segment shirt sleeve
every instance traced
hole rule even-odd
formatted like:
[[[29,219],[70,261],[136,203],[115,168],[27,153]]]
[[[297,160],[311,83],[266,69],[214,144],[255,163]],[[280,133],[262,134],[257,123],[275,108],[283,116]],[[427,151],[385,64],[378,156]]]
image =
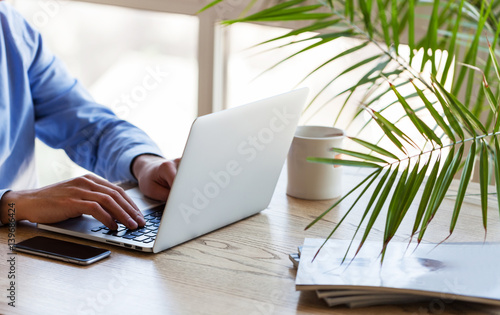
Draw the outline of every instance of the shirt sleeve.
[[[126,180],[135,180],[131,170],[131,164],[136,155],[147,154],[162,155],[160,150],[154,142],[142,131],[128,122],[120,119],[109,109],[95,102],[82,85],[70,75],[64,65],[45,47],[41,35],[25,22],[24,41],[28,47],[27,51],[31,53],[31,62],[27,70],[34,107],[35,131],[38,138],[51,147],[64,149],[70,158],[79,165],[106,178],[111,181]]]

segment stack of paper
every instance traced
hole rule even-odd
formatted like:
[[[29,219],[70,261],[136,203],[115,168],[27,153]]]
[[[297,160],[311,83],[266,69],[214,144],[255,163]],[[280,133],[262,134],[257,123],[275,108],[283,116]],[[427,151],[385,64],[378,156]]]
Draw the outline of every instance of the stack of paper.
[[[298,268],[296,282],[296,290],[316,290],[318,297],[324,299],[329,306],[345,304],[350,307],[359,307],[373,305],[407,303],[419,301],[441,299],[446,301],[458,300],[500,305],[500,243],[476,243],[428,244],[413,245],[408,248],[408,243],[390,242],[381,265],[381,244],[377,242],[366,242],[358,254],[354,255],[357,247],[354,243],[342,264],[342,261],[351,241],[329,240],[313,261],[313,258],[324,241],[320,239],[306,239],[298,254],[289,255]]]

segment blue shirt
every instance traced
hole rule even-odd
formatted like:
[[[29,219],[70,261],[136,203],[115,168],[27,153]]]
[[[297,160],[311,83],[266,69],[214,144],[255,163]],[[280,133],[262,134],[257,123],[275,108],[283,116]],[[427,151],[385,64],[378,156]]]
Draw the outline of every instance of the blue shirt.
[[[83,86],[69,74],[63,64],[45,47],[40,34],[31,27],[19,13],[6,3],[0,1],[0,199],[8,189],[23,189],[34,188],[36,177],[34,170],[34,142],[36,136],[51,147],[64,149],[70,158],[79,165],[112,181],[125,180],[135,180],[131,172],[131,163],[136,156],[147,153],[161,155],[160,150],[146,134],[126,121],[120,120],[107,108],[94,102]]]

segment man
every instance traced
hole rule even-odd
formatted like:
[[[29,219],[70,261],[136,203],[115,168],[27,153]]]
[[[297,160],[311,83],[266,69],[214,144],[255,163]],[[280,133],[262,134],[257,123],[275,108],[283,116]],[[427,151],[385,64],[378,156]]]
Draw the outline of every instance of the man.
[[[16,220],[26,220],[39,223],[53,223],[84,214],[92,215],[111,229],[117,229],[116,219],[132,230],[145,224],[144,218],[137,207],[121,188],[95,175],[88,175],[34,190],[36,183],[34,169],[34,140],[36,136],[50,146],[64,149],[70,158],[78,164],[112,181],[125,180],[137,181],[141,190],[146,196],[159,200],[166,200],[176,173],[178,161],[169,161],[161,157],[161,151],[146,134],[132,125],[118,118],[107,108],[94,102],[80,83],[70,76],[60,61],[52,55],[44,45],[40,34],[31,27],[18,12],[5,2],[0,2],[0,221],[7,224],[9,204],[15,204]]]

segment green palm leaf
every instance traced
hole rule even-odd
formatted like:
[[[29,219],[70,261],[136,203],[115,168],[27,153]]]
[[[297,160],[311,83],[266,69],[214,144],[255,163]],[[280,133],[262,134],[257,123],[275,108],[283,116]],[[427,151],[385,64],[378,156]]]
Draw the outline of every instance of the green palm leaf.
[[[356,253],[357,254],[366,240],[375,222],[378,217],[395,181],[398,174],[399,164],[392,172],[387,182],[383,188],[380,194],[369,219],[364,233],[361,240]],[[387,174],[391,173],[388,170]]]
[[[496,56],[499,52],[500,18],[500,1],[446,0],[418,1],[376,0],[374,9],[372,0],[321,1],[312,3],[305,0],[289,0],[272,2],[256,13],[246,15],[256,0],[249,0],[242,18],[223,22],[229,24],[240,22],[285,22],[311,20],[306,26],[302,23],[284,35],[266,40],[262,44],[289,39],[289,43],[280,46],[276,49],[308,41],[314,42],[283,59],[268,70],[272,69],[296,56],[307,54],[314,48],[343,37],[361,39],[355,46],[327,57],[309,71],[299,84],[314,74],[327,70],[326,65],[335,65],[352,58],[358,58],[339,74],[335,73],[323,82],[305,110],[308,110],[339,81],[356,72],[356,79],[340,92],[331,93],[321,105],[314,107],[317,113],[340,97],[344,97],[332,122],[345,121],[350,112],[354,113],[351,121],[362,118],[365,112],[370,114],[350,139],[370,152],[366,153],[345,148],[334,151],[356,158],[352,160],[309,157],[308,161],[335,165],[375,168],[371,174],[307,226],[311,227],[352,194],[358,194],[349,209],[327,237],[330,238],[367,192],[374,190],[354,233],[353,240],[364,223],[368,220],[358,251],[366,240],[383,208],[387,206],[382,253],[382,261],[388,243],[398,231],[418,193],[422,192],[411,230],[412,239],[418,232],[417,242],[421,241],[438,210],[453,180],[462,168],[457,196],[450,220],[450,236],[456,226],[478,153],[483,226],[486,230],[488,185],[492,176],[500,183],[500,148],[498,138],[500,127],[500,69]],[[378,127],[389,141],[390,148],[382,147],[376,139],[361,139],[367,125]],[[406,44],[402,36],[406,29],[409,57],[400,55],[400,43]],[[423,35],[416,32],[415,26],[424,20],[428,21],[427,31]],[[293,37],[308,32],[318,32],[303,40],[293,41]],[[375,49],[369,55],[357,56],[370,45]],[[354,93],[362,94],[360,103],[353,103]],[[217,0],[205,5],[204,10],[223,2]],[[407,85],[413,86],[414,92],[403,92]],[[424,54],[420,61],[414,53],[419,50]],[[403,109],[403,114],[394,114],[392,109]],[[493,45],[489,44],[488,37],[494,34]],[[426,10],[426,15],[416,14],[417,10]],[[478,68],[482,74],[482,81],[476,76]],[[395,84],[388,87],[383,83],[389,80]],[[500,185],[496,184],[496,193],[500,196]],[[421,71],[430,67],[430,75]],[[466,143],[472,144],[470,150],[466,151]],[[445,49],[448,55],[438,58]],[[448,157],[440,156],[449,149]],[[417,70],[412,64],[422,64]]]
[[[363,42],[363,43],[340,53],[329,59],[309,73],[296,85],[300,85],[303,82],[313,74],[322,68],[336,60],[343,57],[353,53],[367,46],[369,42]]]
[[[326,158],[308,157],[306,161],[313,162],[326,164],[337,165],[352,166],[356,167],[371,168],[381,168],[381,166],[377,164],[371,163],[370,162],[358,161],[339,159]]]
[[[306,47],[276,63],[272,66],[265,70],[261,75],[275,68],[286,61],[290,59],[311,49],[315,48],[332,41],[336,39],[350,35],[354,32],[350,30],[346,31],[331,33],[318,35],[299,41],[292,43],[295,43],[317,39],[319,39],[319,41]],[[283,46],[290,45],[288,44]]]
[[[348,155],[350,156],[359,158],[364,160],[373,162],[380,163],[388,164],[388,162],[380,158],[367,154],[359,152],[337,148],[333,148],[332,151],[342,154]]]
[[[494,154],[495,160],[494,158],[495,172],[495,180],[497,184],[496,185],[497,197],[498,205],[499,212],[500,210],[500,197],[499,199],[500,193],[500,185],[497,183],[500,183],[500,146],[498,140],[498,136],[494,136],[494,143],[495,147]]]
[[[457,133],[460,138],[463,139],[465,138],[464,132],[462,128],[455,117],[452,113],[448,104],[441,95],[439,91],[436,89],[434,89],[434,94],[438,100],[441,105],[441,107],[445,116],[454,132]],[[469,133],[472,134],[472,130],[469,130]]]
[[[408,19],[408,44],[410,51],[409,63],[411,64],[414,56],[415,44],[415,0],[409,0]]]
[[[205,11],[210,8],[224,1],[225,0],[216,0],[208,4],[198,11],[197,14],[201,13],[201,12]]]
[[[332,230],[318,250],[316,254],[313,258],[313,261],[316,257],[316,256],[331,237],[337,230],[348,216],[354,208],[358,202],[364,195],[378,177],[381,174],[382,170],[377,170],[371,174],[360,184],[351,191],[356,189],[362,185],[368,179],[373,176],[371,180],[359,194],[355,201],[353,202],[351,206],[334,228]],[[317,218],[307,226],[306,230],[320,220]],[[358,231],[360,226],[358,226],[354,235],[356,235]],[[345,260],[346,256],[345,255],[342,262],[346,261]],[[352,241],[350,242],[349,248],[351,247]],[[331,208],[327,211],[329,211],[333,208]],[[323,216],[327,213],[325,213],[321,216]],[[348,248],[346,255],[349,250]],[[338,205],[338,203],[335,204]]]
[[[452,176],[454,175],[454,171],[455,167],[458,168],[464,148],[463,144],[455,155],[454,152],[454,148],[451,149],[447,158],[444,163],[439,175],[436,180],[435,185],[432,189],[432,192],[430,196],[429,204],[425,212],[420,232],[418,238],[418,242],[420,243],[424,235],[429,224],[432,220],[443,199],[444,199],[445,193],[451,183]]]
[[[458,191],[456,199],[452,217],[450,227],[450,235],[453,233],[462,205],[465,196],[466,190],[470,181],[471,176],[475,160],[476,152],[476,141],[473,141],[467,158],[465,164],[463,172],[461,177]]]
[[[419,118],[417,116],[415,112],[407,102],[405,98],[401,96],[401,95],[394,86],[390,84],[391,89],[393,90],[397,97],[400,103],[403,107],[409,118],[423,137],[435,142],[442,146],[442,142],[437,136],[432,129],[431,129]]]
[[[375,120],[380,127],[384,130],[386,134],[398,147],[402,148],[403,153],[406,151],[403,146],[398,140],[394,141],[393,139],[395,139],[394,134],[405,140],[409,144],[414,147],[418,149],[418,145],[408,136],[392,123],[390,122],[383,116],[379,113],[371,109],[370,113],[374,116]]]
[[[487,220],[488,198],[488,186],[489,182],[488,171],[488,159],[487,146],[485,142],[481,140],[480,164],[480,168],[479,172],[480,178],[481,205],[484,229],[486,230],[487,224]]]
[[[424,218],[424,214],[426,214],[425,217],[428,220],[430,217],[430,212],[426,212],[431,196],[432,192],[435,186],[435,184],[439,171],[440,162],[441,160],[439,155],[427,180],[422,196],[416,216],[413,227],[412,232],[412,237],[414,236],[421,225],[422,221]],[[421,228],[422,238],[424,232]],[[426,165],[428,168],[430,163],[429,162]],[[431,160],[429,157],[429,161]]]
[[[398,20],[398,6],[397,8],[398,1],[396,0],[391,0],[391,22],[393,34],[393,38],[394,45],[396,52],[396,54],[398,54],[399,44],[399,32],[400,26]]]
[[[316,99],[336,80],[344,75],[353,71],[377,59],[381,57],[383,55],[376,55],[367,58],[346,69],[336,76],[331,80],[316,94],[308,105],[307,104],[306,111]]]
[[[418,88],[413,81],[411,81],[420,98],[423,102],[425,106],[436,122],[436,123],[446,134],[452,141],[456,141],[452,131],[438,112],[424,94],[423,91]]]
[[[276,41],[294,36],[295,36],[308,32],[313,32],[317,30],[322,30],[326,29],[331,26],[335,25],[339,23],[340,19],[335,19],[337,20],[319,21],[315,22],[308,26],[294,30],[293,30],[288,33],[284,35],[273,38],[262,42],[256,45],[257,46],[267,44]]]
[[[380,154],[396,160],[399,158],[397,156],[388,151],[383,148],[376,145],[354,137],[347,137],[351,140],[371,150]]]
[[[279,4],[266,9],[260,11],[247,17],[243,18],[239,20],[225,21],[224,23],[230,24],[233,23],[239,22],[244,20],[247,21],[255,21],[260,18],[268,16],[274,16],[279,15],[279,12],[288,8],[302,3],[306,1],[307,0],[292,0],[290,1],[285,1]],[[220,2],[222,2],[218,0],[213,2],[216,4]],[[212,4],[207,5],[210,6],[214,4]]]
[[[373,177],[372,181],[369,183],[372,183],[378,176],[381,172],[381,169],[380,169],[373,172],[364,179],[350,191],[346,194],[343,196],[328,209],[310,223],[305,229],[306,230],[310,228],[314,225],[345,199],[350,195],[356,191],[366,182],[372,177]],[[366,191],[366,189],[370,187],[370,184],[366,186],[364,191]]]
[[[387,47],[391,47],[391,41],[389,29],[389,25],[387,22],[387,18],[385,12],[385,6],[383,2],[383,0],[377,0],[378,11],[379,15],[379,19],[381,23],[385,41]]]
[[[442,77],[442,83],[443,85],[448,77],[448,75],[449,71],[454,58],[454,54],[452,52],[456,51],[455,50],[456,44],[456,40],[457,38],[461,20],[464,2],[464,0],[461,0],[460,5],[457,11],[457,15],[452,33],[451,39],[447,50],[449,52],[446,61]]]
[[[476,134],[476,129],[479,129],[481,133],[487,134],[486,128],[482,124],[477,117],[476,117],[458,100],[456,96],[455,96],[449,92],[433,77],[433,82],[437,85],[441,92],[445,95],[448,100],[450,105],[450,109],[451,109],[461,117],[464,124],[468,125],[468,128],[472,130],[473,134]]]

